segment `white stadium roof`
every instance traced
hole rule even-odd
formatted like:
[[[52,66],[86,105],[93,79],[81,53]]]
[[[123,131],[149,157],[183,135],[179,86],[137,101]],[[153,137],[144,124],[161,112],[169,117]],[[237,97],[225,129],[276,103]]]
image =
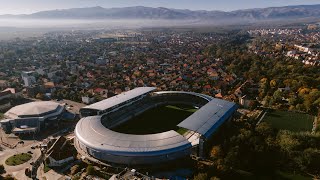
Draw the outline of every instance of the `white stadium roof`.
[[[162,162],[190,155],[193,144],[185,137],[173,130],[155,134],[139,135],[128,134],[116,132],[104,126],[101,121],[102,116],[88,116],[80,120],[77,124],[75,130],[76,141],[79,145],[79,149],[88,153],[91,157],[110,162],[124,164],[148,164],[158,162]],[[200,134],[205,138],[209,138],[217,129],[221,124],[231,117],[238,107],[235,103],[213,98],[213,97],[198,93],[175,91],[167,91],[163,92],[155,92],[156,95],[164,96],[163,101],[170,101],[170,97],[176,95],[180,96],[185,95],[182,99],[193,103],[194,98],[189,95],[203,99],[208,102],[197,111],[180,123],[178,126],[194,131]],[[85,107],[89,109],[104,110],[112,107],[155,90],[155,88],[149,87],[137,88],[119,95]],[[144,128],[143,123],[140,128]]]
[[[91,116],[82,119],[78,122],[75,129],[75,133],[77,137],[80,141],[88,146],[97,150],[119,155],[127,156],[142,155],[139,153],[143,153],[146,155],[156,155],[169,153],[172,151],[177,151],[183,149],[187,149],[191,147],[191,144],[183,136],[172,130],[165,132],[156,134],[142,135],[136,135],[120,133],[111,130],[105,127],[101,123],[101,116]]]
[[[20,117],[23,116],[33,116],[37,117],[37,116],[42,114],[45,113],[58,110],[59,107],[63,107],[58,103],[50,101],[35,101],[37,102],[33,102],[20,105],[16,106],[12,108],[4,114],[7,118],[15,119]]]
[[[153,87],[139,87],[134,89],[120,94],[112,97],[84,107],[81,109],[89,109],[100,110],[104,110],[112,107],[127,101],[134,98],[150,92],[155,90],[157,88]]]
[[[182,127],[187,129],[192,130],[201,134],[208,138],[216,129],[236,111],[237,107],[235,103],[215,98],[202,107],[197,111],[180,123],[177,126]]]

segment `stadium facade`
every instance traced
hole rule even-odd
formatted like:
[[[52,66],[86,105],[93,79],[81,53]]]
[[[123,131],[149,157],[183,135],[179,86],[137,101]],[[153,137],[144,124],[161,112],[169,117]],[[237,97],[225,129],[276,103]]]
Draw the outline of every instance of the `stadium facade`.
[[[150,87],[140,87],[82,108],[80,111],[82,118],[77,124],[75,130],[75,146],[79,153],[90,160],[96,162],[126,165],[144,165],[162,163],[190,156],[191,154],[195,153],[199,156],[203,156],[205,143],[223,123],[231,119],[238,107],[235,103],[215,98],[202,94],[190,92],[172,91],[167,91],[155,92],[156,88]],[[139,135],[127,134],[116,132],[111,129],[141,114],[150,109],[163,105],[173,105],[176,104],[182,104],[191,105],[199,109],[176,126],[189,130],[182,135],[173,130],[155,134]]]
[[[5,119],[0,121],[2,128],[7,132],[11,132],[15,134],[22,134],[35,133],[39,132],[51,124],[60,119],[60,118],[65,111],[65,107],[56,102],[48,101],[37,101],[16,106],[12,108],[4,114]]]

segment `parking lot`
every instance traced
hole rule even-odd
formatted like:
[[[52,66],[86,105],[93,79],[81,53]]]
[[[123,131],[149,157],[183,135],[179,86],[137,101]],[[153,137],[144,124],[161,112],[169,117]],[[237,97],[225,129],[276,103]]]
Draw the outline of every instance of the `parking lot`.
[[[84,105],[86,104],[76,102],[74,101],[62,99],[63,100],[54,100],[52,101],[57,102],[61,104],[66,104],[66,109],[70,112],[75,114],[79,114],[80,107],[81,108],[87,105]]]

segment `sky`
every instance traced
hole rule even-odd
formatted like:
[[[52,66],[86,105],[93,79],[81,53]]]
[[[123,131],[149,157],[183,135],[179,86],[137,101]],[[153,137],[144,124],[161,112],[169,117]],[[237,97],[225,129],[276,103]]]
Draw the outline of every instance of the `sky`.
[[[88,7],[99,6],[107,8],[116,7],[142,6],[153,7],[163,7],[180,9],[203,10],[216,10],[229,11],[241,9],[257,8],[272,7],[292,5],[301,5],[320,4],[320,0],[0,0],[0,14],[28,14],[40,11],[48,10],[73,8]]]

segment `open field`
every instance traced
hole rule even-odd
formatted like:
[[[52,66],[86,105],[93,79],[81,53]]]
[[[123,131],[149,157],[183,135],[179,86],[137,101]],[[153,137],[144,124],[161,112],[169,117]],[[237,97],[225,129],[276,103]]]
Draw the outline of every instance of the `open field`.
[[[303,175],[297,174],[288,173],[280,171],[278,171],[277,174],[280,178],[294,180],[312,180],[312,177],[308,177]]]
[[[148,134],[159,133],[170,130],[174,130],[178,131],[178,133],[182,134],[187,131],[176,126],[190,115],[197,110],[192,107],[180,106],[174,106],[171,105],[167,106],[162,106],[151,109],[138,116],[119,126],[112,130],[123,133],[132,134]]]
[[[264,118],[263,121],[271,124],[271,126],[277,129],[280,129],[294,131],[311,131],[314,119],[314,117],[310,115],[306,114],[291,112],[281,111],[276,110],[272,111],[269,111]]]
[[[306,175],[302,175],[298,173],[296,174],[295,174],[288,172],[280,171],[280,170],[275,172],[273,177],[274,179],[285,180],[312,180],[312,177]],[[238,178],[238,179],[249,180],[264,179],[268,179],[268,177],[266,177],[263,175],[255,175],[250,172],[245,171],[241,170],[236,170],[236,174]]]

